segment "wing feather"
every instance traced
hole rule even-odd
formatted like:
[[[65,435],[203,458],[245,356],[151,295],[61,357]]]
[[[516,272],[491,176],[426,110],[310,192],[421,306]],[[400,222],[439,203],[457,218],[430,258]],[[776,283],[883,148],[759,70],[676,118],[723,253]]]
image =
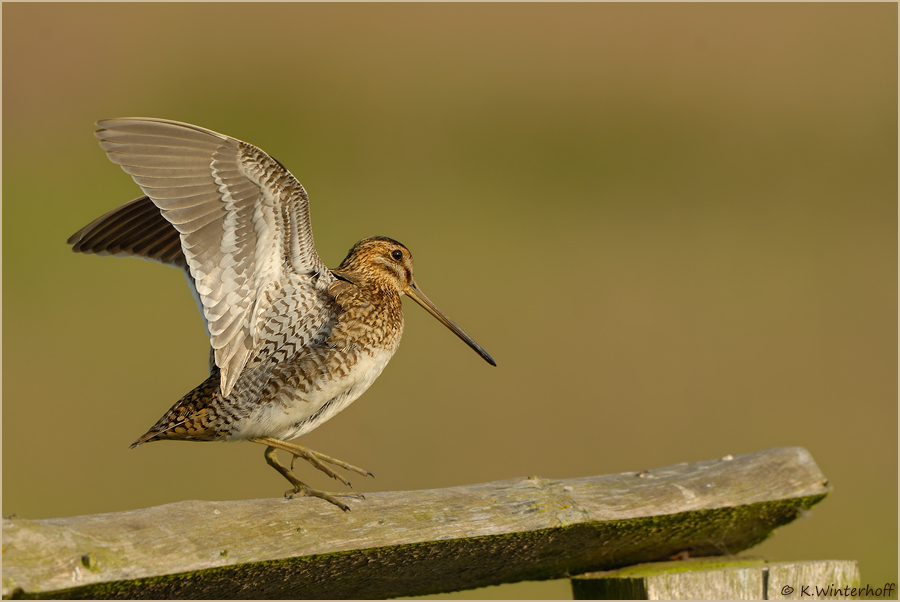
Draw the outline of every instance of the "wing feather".
[[[178,231],[161,215],[160,211],[146,195],[119,207],[98,218],[71,236],[66,243],[73,245],[73,251],[104,256],[133,256],[186,270],[187,263],[181,247]]]
[[[180,154],[175,157],[171,154],[163,155],[141,155],[117,152],[113,150],[107,150],[107,155],[112,162],[123,166],[156,169],[173,169],[189,171],[203,170],[209,167],[206,157],[196,157],[197,152],[203,152],[192,148],[191,153]]]
[[[97,136],[109,158],[129,174],[147,195],[93,222],[69,240],[84,234],[88,238],[76,243],[83,252],[132,254],[175,265],[179,262],[187,265],[200,302],[221,376],[222,395],[228,395],[247,362],[269,347],[259,345],[261,317],[271,316],[264,290],[282,289],[289,280],[294,294],[315,297],[334,280],[315,251],[309,219],[308,196],[298,181],[274,159],[253,145],[195,126],[176,122],[144,118],[101,120]],[[91,238],[91,228],[115,213],[116,220]],[[147,207],[148,198],[156,210],[156,222]],[[160,215],[169,229],[160,227]]]

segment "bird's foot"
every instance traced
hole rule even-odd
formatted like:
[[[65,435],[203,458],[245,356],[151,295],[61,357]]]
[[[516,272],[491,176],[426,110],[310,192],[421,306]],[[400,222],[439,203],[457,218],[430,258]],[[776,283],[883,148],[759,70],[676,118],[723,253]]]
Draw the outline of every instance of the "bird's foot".
[[[349,487],[353,487],[347,480],[322,462],[326,462],[360,474],[363,476],[373,476],[371,472],[318,452],[299,446],[295,447],[302,448],[295,451],[289,450],[292,454],[292,458],[290,467],[293,472],[295,462],[297,458],[301,458],[311,463],[314,467],[335,479],[339,480]]]
[[[294,464],[297,458],[301,458],[311,463],[314,467],[351,488],[351,483],[324,463],[328,463],[357,473],[363,476],[374,476],[371,472],[324,454],[309,449],[303,446],[292,444],[281,440],[268,437],[258,437],[250,440],[259,443],[286,451],[293,455],[290,470],[294,470]]]
[[[309,461],[313,466],[352,488],[352,484],[323,463],[327,462],[358,473],[365,476],[373,476],[371,472],[367,471],[331,457],[298,445],[291,444],[277,439],[266,437],[250,438],[250,441],[267,445],[265,456],[267,463],[274,468],[294,486],[284,494],[289,498],[299,495],[311,497],[318,497],[331,503],[348,512],[350,508],[336,497],[351,497],[359,499],[365,499],[362,494],[345,494],[329,493],[314,489],[297,479],[292,473],[294,462],[298,457]],[[276,455],[277,448],[287,451],[293,455],[290,469],[279,462]]]
[[[285,492],[285,498],[292,499],[296,496],[317,497],[327,501],[337,506],[346,512],[350,512],[350,507],[339,500],[338,497],[348,497],[358,499],[365,499],[364,495],[357,493],[350,493],[342,494],[326,492],[314,489],[298,481],[294,488],[290,489]]]

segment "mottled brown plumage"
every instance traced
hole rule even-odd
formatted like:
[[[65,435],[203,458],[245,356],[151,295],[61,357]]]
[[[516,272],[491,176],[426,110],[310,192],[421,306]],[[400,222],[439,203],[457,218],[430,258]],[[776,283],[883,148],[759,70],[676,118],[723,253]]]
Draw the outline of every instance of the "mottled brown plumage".
[[[408,295],[459,336],[493,366],[492,358],[419,291],[413,276],[413,259],[407,248],[391,238],[370,237],[355,244],[337,270],[325,268],[314,249],[305,190],[282,165],[254,146],[195,126],[145,117],[102,121],[97,134],[110,159],[122,166],[147,194],[104,215],[68,239],[74,251],[101,255],[136,256],[182,269],[201,312],[211,342],[210,377],[176,403],[147,433],[131,446],[163,439],[207,441],[243,439],[267,445],[265,460],[294,485],[287,495],[301,494],[321,497],[348,511],[348,506],[330,494],[309,488],[276,459],[275,449],[284,449],[348,485],[326,462],[368,476],[368,471],[285,441],[309,432],[353,402],[372,384],[398,348],[403,328],[402,295]]]

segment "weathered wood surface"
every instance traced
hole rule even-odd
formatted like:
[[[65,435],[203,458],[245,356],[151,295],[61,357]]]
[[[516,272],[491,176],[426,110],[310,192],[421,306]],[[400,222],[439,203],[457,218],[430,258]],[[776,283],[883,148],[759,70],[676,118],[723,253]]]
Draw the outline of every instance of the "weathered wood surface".
[[[761,558],[698,558],[682,561],[645,563],[616,570],[584,574],[571,578],[574,599],[635,600],[711,600],[858,599],[860,583],[858,567],[856,561],[767,562]]]
[[[859,599],[864,596],[857,590],[860,586],[860,576],[857,561],[833,561],[819,561],[771,564],[767,568],[766,578],[768,599],[773,600],[843,599]],[[892,598],[897,592],[885,592],[883,597]],[[873,591],[870,595],[876,595]]]
[[[656,470],[563,480],[532,477],[437,490],[367,494],[366,500],[349,500],[353,512],[343,513],[319,499],[270,499],[224,502],[188,501],[126,512],[43,520],[3,519],[3,597],[96,598],[381,598],[459,590],[508,582],[554,578],[669,558],[683,550],[695,555],[732,554],[762,541],[777,527],[787,523],[825,497],[830,486],[808,452],[801,448],[778,448],[746,455],[678,465]]]

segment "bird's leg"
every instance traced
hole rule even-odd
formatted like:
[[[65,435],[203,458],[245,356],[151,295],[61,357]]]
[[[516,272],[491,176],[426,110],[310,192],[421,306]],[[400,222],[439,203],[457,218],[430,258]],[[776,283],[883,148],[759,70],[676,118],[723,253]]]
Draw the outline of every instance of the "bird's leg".
[[[274,468],[292,484],[294,488],[285,492],[285,497],[292,498],[295,494],[300,494],[311,497],[318,497],[327,501],[337,506],[346,512],[350,511],[350,508],[331,494],[318,490],[313,489],[292,475],[289,469],[280,463],[276,456],[276,448],[272,446],[267,446],[265,453],[265,457],[268,464]]]
[[[305,447],[269,437],[256,437],[248,440],[273,447],[289,452],[293,455],[291,468],[292,470],[295,458],[302,458],[310,462],[313,466],[334,478],[341,481],[347,486],[351,486],[349,482],[344,479],[331,469],[323,464],[323,461],[357,473],[363,476],[375,476],[369,471],[365,470],[324,454],[311,450]]]
[[[358,473],[365,476],[373,476],[372,473],[331,457],[298,445],[288,443],[281,440],[269,437],[257,437],[249,439],[249,441],[267,445],[265,455],[267,463],[274,468],[294,486],[294,490],[289,490],[284,494],[289,497],[299,493],[309,496],[320,497],[348,511],[350,508],[335,499],[334,495],[350,496],[364,498],[361,494],[331,494],[310,488],[291,474],[293,467],[294,460],[299,457],[307,460],[315,467],[348,486],[352,486],[349,482],[323,463],[327,462]],[[293,455],[290,470],[278,461],[275,453],[276,449],[283,449]]]

